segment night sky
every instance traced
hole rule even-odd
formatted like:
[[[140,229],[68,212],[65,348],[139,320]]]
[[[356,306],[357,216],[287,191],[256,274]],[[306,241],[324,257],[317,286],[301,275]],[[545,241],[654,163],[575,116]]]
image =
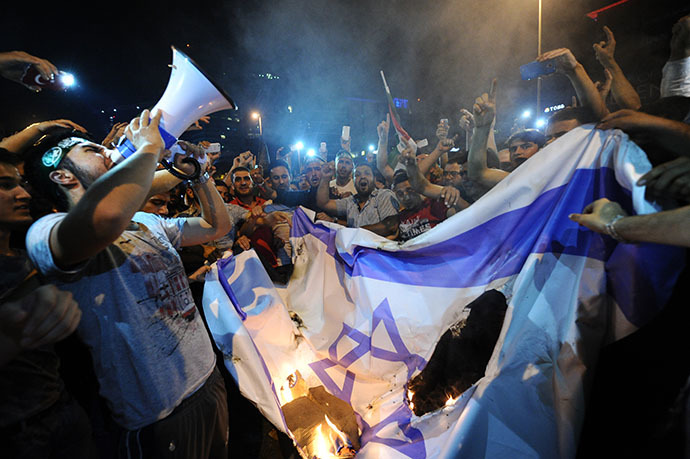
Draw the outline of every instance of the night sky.
[[[414,138],[432,137],[439,118],[457,119],[460,107],[470,108],[474,98],[489,87],[491,77],[499,77],[498,138],[506,137],[516,114],[536,104],[536,82],[520,80],[519,66],[535,59],[537,46],[537,0],[359,0],[290,0],[255,2],[173,2],[137,5],[132,2],[99,3],[80,9],[63,2],[46,7],[33,1],[1,12],[3,49],[22,50],[47,59],[78,78],[78,87],[66,92],[32,93],[17,84],[0,80],[2,103],[0,132],[7,134],[37,120],[68,117],[102,137],[113,122],[127,120],[136,114],[136,107],[153,106],[167,86],[172,44],[185,51],[238,103],[239,111],[215,115],[203,134],[215,140],[220,133],[228,134],[227,151],[242,147],[230,137],[245,137],[250,111],[259,110],[263,117],[264,137],[271,147],[300,140],[317,147],[320,140],[336,143],[342,124],[351,124],[355,149],[376,141],[376,124],[385,114],[385,96],[378,71],[383,70],[395,96],[410,100],[410,111],[403,111],[403,119]],[[643,99],[653,97],[667,56],[671,25],[690,8],[680,1],[632,0],[602,13],[595,22],[584,14],[610,4],[614,0],[543,1],[543,50],[569,46],[595,81],[604,77],[590,45],[603,38],[602,25],[612,27],[618,41],[616,56],[633,84],[644,89]],[[544,79],[541,105],[569,104],[573,91],[565,78],[559,75]],[[264,78],[269,73],[279,79]]]

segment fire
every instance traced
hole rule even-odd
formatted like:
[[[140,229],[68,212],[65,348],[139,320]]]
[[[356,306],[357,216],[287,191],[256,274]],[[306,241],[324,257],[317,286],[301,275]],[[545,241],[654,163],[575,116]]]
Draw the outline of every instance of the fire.
[[[326,424],[322,423],[315,428],[314,438],[310,449],[312,453],[312,458],[325,459],[330,459],[349,458],[354,457],[355,451],[352,447],[350,442],[345,434],[336,427],[330,420],[327,415],[325,417]]]
[[[409,405],[409,409],[414,410],[414,404],[412,401],[412,399],[414,395],[413,391],[412,391],[408,389],[407,392],[407,400]]]
[[[454,404],[457,399],[452,397],[453,396],[449,396],[446,402],[445,401],[445,406],[450,406]]]

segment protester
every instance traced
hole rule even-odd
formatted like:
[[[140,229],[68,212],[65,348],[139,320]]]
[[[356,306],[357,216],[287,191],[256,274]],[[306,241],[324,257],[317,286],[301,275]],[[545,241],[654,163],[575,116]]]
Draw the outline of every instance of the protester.
[[[7,457],[18,458],[48,457],[89,458],[94,454],[89,421],[84,411],[67,391],[59,373],[60,360],[53,345],[73,333],[80,322],[82,311],[70,292],[58,289],[52,284],[42,285],[23,248],[11,246],[11,236],[14,231],[25,229],[32,221],[29,211],[30,196],[23,187],[22,180],[16,167],[19,158],[6,150],[0,150],[0,268],[3,274],[0,287],[0,434],[3,439],[3,450]]]
[[[385,237],[396,235],[398,227],[398,213],[400,206],[393,192],[388,189],[376,189],[373,168],[368,162],[364,161],[355,165],[353,175],[357,194],[346,198],[335,200],[329,198],[329,182],[332,171],[328,163],[323,167],[321,182],[317,191],[317,204],[319,208],[330,214],[346,218],[348,227],[362,227]]]
[[[337,153],[335,160],[336,176],[329,184],[331,191],[331,195],[337,196],[339,198],[345,198],[356,193],[353,180],[352,181],[353,159],[351,153],[345,150],[342,150]]]
[[[164,150],[158,126],[162,113],[151,115],[145,110],[127,128],[126,135],[138,150],[124,162],[113,167],[103,147],[68,132],[43,137],[28,153],[25,170],[34,188],[48,191],[59,213],[48,215],[33,224],[27,236],[27,247],[30,257],[42,274],[72,293],[81,306],[83,314],[78,333],[91,352],[101,392],[122,432],[119,448],[122,453],[142,451],[148,456],[168,454],[171,446],[186,458],[227,454],[227,408],[224,384],[215,369],[215,359],[207,333],[192,299],[175,247],[202,243],[222,236],[230,230],[230,220],[220,197],[206,175],[193,184],[202,207],[202,217],[166,220],[151,214],[137,213],[152,184],[154,172]]]

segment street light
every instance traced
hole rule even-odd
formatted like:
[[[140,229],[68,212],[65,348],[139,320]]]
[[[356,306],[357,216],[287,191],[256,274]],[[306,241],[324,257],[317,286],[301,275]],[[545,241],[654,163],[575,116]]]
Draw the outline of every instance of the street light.
[[[256,120],[258,120],[259,131],[259,135],[262,136],[262,118],[259,112],[253,112],[251,115],[252,118]]]
[[[542,53],[542,0],[538,0],[538,52],[537,54],[539,57]],[[541,92],[542,80],[540,75],[537,79],[537,102],[536,113],[540,113],[541,109]]]

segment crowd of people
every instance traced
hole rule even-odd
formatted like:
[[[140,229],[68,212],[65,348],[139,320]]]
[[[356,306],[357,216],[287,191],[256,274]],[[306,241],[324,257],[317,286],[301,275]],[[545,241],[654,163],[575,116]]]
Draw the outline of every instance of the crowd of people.
[[[629,215],[620,204],[601,198],[569,217],[580,225],[624,243],[650,242],[690,247],[690,136],[690,15],[674,24],[671,53],[663,71],[660,99],[645,107],[614,58],[616,43],[612,31],[605,27],[606,40],[592,47],[607,76],[606,83],[594,83],[570,50],[561,47],[538,56],[571,81],[578,103],[552,114],[544,129],[518,129],[499,147],[494,136],[498,84],[495,79],[459,121],[467,136],[467,149],[456,146],[446,119],[438,123],[434,148],[423,149],[401,134],[391,149],[391,115],[377,125],[377,155],[354,156],[346,138],[331,160],[324,151],[308,157],[285,147],[260,160],[250,151],[237,153],[229,170],[216,169],[221,153],[208,142],[177,142],[184,154],[175,155],[175,168],[190,173],[185,157],[195,157],[203,168],[199,178],[183,181],[158,165],[168,154],[158,129],[161,114],[144,111],[130,122],[116,124],[106,138],[98,142],[76,121],[58,120],[36,123],[0,141],[0,242],[2,269],[0,315],[0,428],[7,457],[227,457],[229,432],[228,381],[206,328],[200,306],[205,275],[217,259],[253,249],[274,281],[286,284],[292,271],[292,249],[289,237],[293,214],[301,206],[314,212],[315,219],[365,229],[403,245],[471,205],[546,146],[580,125],[594,123],[598,129],[622,129],[646,151],[653,168],[637,182],[664,210],[649,215]],[[87,353],[87,360],[99,393],[86,404],[66,384],[59,370],[58,344],[75,335]],[[31,65],[48,81],[59,72],[50,62],[21,51],[0,53],[0,75],[21,84],[24,71]],[[109,152],[123,135],[136,147],[136,153],[122,163],[114,163]],[[689,401],[677,383],[675,408],[682,410]],[[673,442],[690,442],[682,427]],[[95,399],[106,402],[96,416]],[[110,431],[108,442],[97,432]]]

